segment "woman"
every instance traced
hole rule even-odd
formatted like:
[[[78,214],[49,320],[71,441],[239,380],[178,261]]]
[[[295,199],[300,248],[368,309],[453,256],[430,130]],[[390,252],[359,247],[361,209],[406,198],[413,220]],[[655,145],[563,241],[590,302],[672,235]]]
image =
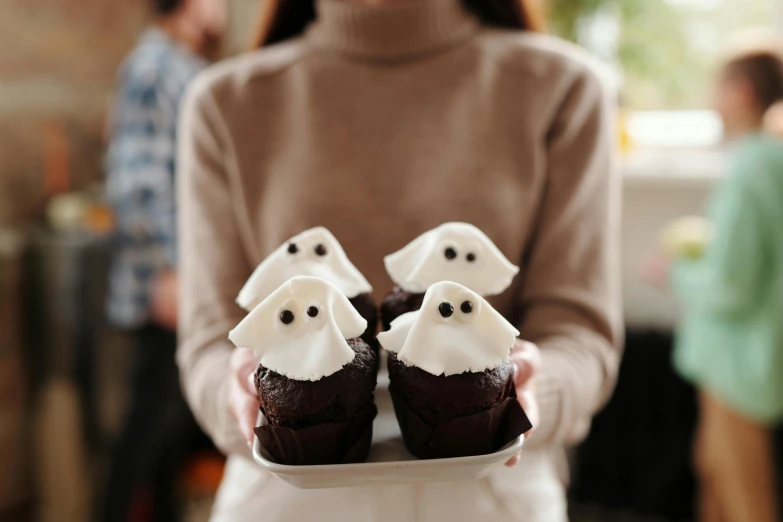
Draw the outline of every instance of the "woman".
[[[362,520],[516,520],[556,522],[566,520],[562,447],[585,436],[592,416],[610,394],[619,359],[620,316],[618,303],[617,184],[611,174],[611,117],[601,85],[578,49],[532,32],[530,12],[512,1],[408,0],[317,0],[317,19],[299,35],[312,13],[303,2],[279,2],[270,23],[262,23],[262,42],[285,41],[220,65],[203,75],[191,93],[182,128],[181,169],[181,344],[178,357],[188,398],[200,422],[230,458],[212,518],[218,521]],[[421,233],[446,221],[469,221],[485,231],[507,256],[522,264],[522,277],[492,304],[518,325],[524,340],[515,349],[518,388],[526,391],[533,410],[532,386],[542,416],[517,466],[503,469],[485,480],[329,490],[298,490],[259,470],[250,460],[248,446],[259,404],[248,378],[257,361],[244,350],[232,351],[225,335],[244,316],[233,301],[252,269],[283,240],[311,226],[324,225],[336,234],[351,259],[372,283],[378,301],[391,287],[381,260]]]

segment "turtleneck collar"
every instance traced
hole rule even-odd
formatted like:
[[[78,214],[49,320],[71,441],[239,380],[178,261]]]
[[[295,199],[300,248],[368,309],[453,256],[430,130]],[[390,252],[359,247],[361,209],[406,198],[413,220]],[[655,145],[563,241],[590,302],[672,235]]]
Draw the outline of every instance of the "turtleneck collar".
[[[376,6],[370,6],[349,0],[319,0],[317,4],[317,19],[308,30],[307,37],[315,46],[368,59],[392,60],[412,57],[452,46],[468,38],[476,32],[479,23],[463,6],[460,0],[408,0],[395,4]]]

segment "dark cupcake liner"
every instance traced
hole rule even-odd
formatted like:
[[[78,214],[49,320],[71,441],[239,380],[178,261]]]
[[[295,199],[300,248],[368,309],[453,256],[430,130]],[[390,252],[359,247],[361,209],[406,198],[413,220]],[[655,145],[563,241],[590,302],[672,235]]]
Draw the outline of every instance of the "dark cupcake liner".
[[[396,416],[401,429],[405,446],[411,454],[422,459],[431,459],[481,455],[496,452],[532,428],[530,421],[515,397],[509,397],[494,407],[474,414],[463,416],[432,426],[422,420],[416,412],[402,398],[390,390]]]
[[[254,429],[262,447],[276,463],[287,465],[314,465],[356,463],[366,461],[372,437],[372,424],[378,409],[371,403],[346,423],[331,423],[321,424],[297,430],[265,424]]]

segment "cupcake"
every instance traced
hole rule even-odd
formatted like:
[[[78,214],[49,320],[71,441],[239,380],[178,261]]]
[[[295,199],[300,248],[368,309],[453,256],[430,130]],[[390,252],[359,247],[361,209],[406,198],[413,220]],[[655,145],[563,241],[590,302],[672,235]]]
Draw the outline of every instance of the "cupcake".
[[[348,258],[340,244],[332,233],[324,227],[316,227],[305,231],[291,238],[275,250],[256,268],[240,292],[236,300],[237,304],[249,312],[286,281],[295,276],[308,276],[319,277],[336,285],[349,299],[354,307],[367,320],[367,328],[361,337],[372,346],[377,347],[376,335],[378,314],[376,304],[371,295],[372,289],[370,284]]]
[[[420,309],[424,293],[432,284],[442,281],[453,281],[465,286],[482,296],[498,295],[508,288],[519,269],[509,261],[491,240],[479,228],[467,223],[452,222],[444,224],[421,235],[400,250],[385,257],[384,262],[388,274],[396,286],[381,304],[381,316],[384,330],[388,330],[393,320],[405,313]]]
[[[410,453],[420,458],[443,458],[485,454],[495,452],[532,427],[516,398],[513,376],[515,368],[508,356],[519,332],[478,294],[452,281],[432,284],[425,294],[420,310],[403,314],[392,322],[390,330],[377,335],[381,346],[389,352],[388,361],[390,381],[389,389],[405,444]]]
[[[278,463],[292,465],[306,465],[360,462],[366,459],[372,434],[372,422],[376,414],[373,395],[376,383],[377,353],[359,337],[366,329],[366,322],[336,285],[316,277],[296,276],[286,282],[260,303],[229,333],[229,339],[237,346],[252,348],[260,360],[255,376],[256,388],[266,423],[255,429],[263,449]]]

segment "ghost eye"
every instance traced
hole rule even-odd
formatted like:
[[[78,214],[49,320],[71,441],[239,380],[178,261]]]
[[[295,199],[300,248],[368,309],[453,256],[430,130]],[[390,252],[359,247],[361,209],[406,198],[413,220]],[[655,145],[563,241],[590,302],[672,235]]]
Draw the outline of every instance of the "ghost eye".
[[[294,322],[295,318],[294,314],[292,311],[288,310],[283,310],[280,314],[280,320],[283,324],[288,325]]]
[[[471,252],[467,254],[466,258],[468,262],[472,263],[476,261],[476,254],[472,252]]]
[[[289,254],[295,254],[297,253],[299,249],[297,245],[297,244],[292,242],[288,244],[287,250]]]
[[[443,318],[447,318],[452,316],[454,312],[454,306],[449,302],[445,301],[439,304],[438,310],[440,314]]]
[[[314,306],[309,306],[306,312],[309,317],[314,318],[318,315],[319,312],[318,307]]]
[[[319,244],[315,246],[314,250],[315,254],[322,257],[326,255],[328,251],[327,252],[327,248],[323,244],[319,243]]]
[[[456,250],[455,249],[451,247],[447,247],[444,251],[444,255],[447,260],[452,260],[456,258],[458,254]]]
[[[455,298],[454,302],[459,303],[459,309],[461,313],[456,314],[456,318],[460,321],[468,323],[476,320],[481,312],[481,302],[479,297],[466,292]]]

